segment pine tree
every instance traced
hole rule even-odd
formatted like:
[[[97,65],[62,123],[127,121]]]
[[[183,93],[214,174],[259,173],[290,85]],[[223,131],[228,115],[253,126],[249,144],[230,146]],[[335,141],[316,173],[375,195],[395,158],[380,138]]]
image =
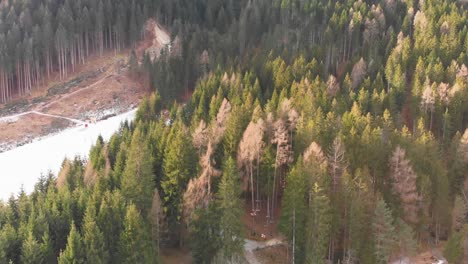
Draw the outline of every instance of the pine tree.
[[[109,257],[109,262],[114,263],[119,261],[119,240],[120,234],[123,229],[123,219],[125,216],[125,209],[124,200],[118,191],[115,191],[112,193],[109,192],[105,193],[101,203],[97,220],[98,225],[104,236],[105,247],[108,251]]]
[[[31,232],[30,231],[26,239],[26,240],[23,241],[21,257],[21,262],[25,264],[36,264],[45,263],[44,260],[43,249],[42,251],[41,245],[34,237],[33,233]]]
[[[159,263],[160,251],[160,242],[161,234],[163,229],[162,227],[164,215],[163,216],[161,199],[157,188],[155,188],[152,206],[150,213],[150,219],[151,231],[152,245],[154,249],[153,252],[154,252],[155,262]]]
[[[72,222],[70,232],[67,239],[67,244],[65,250],[60,253],[58,260],[58,264],[74,264],[85,263],[86,259],[85,260],[85,255],[82,238],[80,234],[76,228],[74,223]]]
[[[150,236],[145,223],[141,215],[138,211],[135,205],[131,204],[127,207],[127,210],[124,222],[124,229],[120,236],[120,247],[119,251],[120,259],[123,263],[133,264],[134,263],[153,263],[153,255]]]
[[[129,65],[130,71],[134,76],[139,73],[139,68],[138,59],[136,55],[135,50],[132,50],[129,60]]]
[[[219,197],[220,223],[221,240],[220,253],[220,257],[226,261],[226,263],[236,263],[242,254],[243,244],[242,225],[241,218],[243,213],[241,195],[241,191],[238,172],[234,161],[230,156],[226,161],[223,167],[223,174],[219,188],[218,199]]]
[[[445,257],[448,261],[449,263],[460,264],[461,264],[463,259],[464,253],[463,242],[464,244],[464,236],[463,232],[453,232],[449,238],[446,244],[443,252]]]
[[[123,196],[127,199],[127,201],[133,202],[142,213],[142,215],[147,215],[151,207],[154,187],[154,177],[152,169],[152,156],[149,150],[148,145],[140,128],[137,128],[133,134],[122,180],[121,187]]]
[[[374,236],[375,250],[376,259],[378,263],[387,263],[389,259],[393,249],[395,245],[395,241],[394,236],[395,229],[393,225],[393,221],[390,210],[388,208],[384,200],[381,197],[377,202],[377,204],[374,213],[374,217],[372,223],[372,232]]]
[[[308,184],[308,180],[304,172],[301,158],[297,161],[296,165],[289,173],[286,179],[287,183],[282,202],[283,206],[280,219],[279,227],[283,234],[285,234],[289,240],[292,252],[292,258],[294,262],[301,263],[304,258],[305,252],[304,248],[305,244],[305,221],[307,213],[306,194]]]
[[[221,246],[221,238],[219,234],[221,234],[220,227],[219,210],[215,204],[216,203],[212,203],[205,209],[199,209],[195,211],[193,219],[190,223],[190,243],[189,243],[195,263],[213,263],[214,258]]]
[[[330,202],[328,197],[323,192],[316,182],[311,191],[311,198],[309,202],[309,208],[306,226],[306,246],[305,250],[306,254],[306,263],[325,263],[327,253],[330,231],[330,224],[331,220],[330,209]]]
[[[161,186],[164,194],[164,212],[167,218],[167,222],[169,223],[169,228],[173,233],[174,237],[178,241],[177,235],[180,235],[179,225],[181,220],[183,191],[191,177],[195,176],[195,157],[190,138],[189,138],[181,121],[177,121],[172,128],[171,133],[168,139],[168,144],[166,148],[163,165],[164,176],[161,182]]]
[[[404,222],[403,220],[399,219],[398,220],[396,224],[396,232],[395,236],[399,251],[400,255],[405,256],[409,256],[409,257],[415,254],[417,248],[417,244],[414,238],[414,233],[411,227]]]
[[[86,263],[95,263],[99,264],[104,263],[108,263],[109,259],[107,250],[103,234],[96,223],[96,215],[94,206],[91,202],[88,206],[85,216],[83,230],[83,241],[86,257]]]

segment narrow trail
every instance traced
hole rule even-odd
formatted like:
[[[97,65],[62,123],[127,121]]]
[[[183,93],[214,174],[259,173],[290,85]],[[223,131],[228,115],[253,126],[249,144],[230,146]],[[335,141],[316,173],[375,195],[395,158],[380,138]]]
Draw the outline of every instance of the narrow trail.
[[[57,99],[50,102],[45,105],[41,106],[38,107],[37,110],[41,110],[45,108],[49,107],[54,104],[72,96],[80,92],[93,88],[101,83],[109,77],[113,76],[113,74],[107,74],[101,78],[97,81],[92,84],[85,87],[72,92],[58,98]]]
[[[33,114],[49,117],[53,118],[57,118],[67,120],[77,124],[86,124],[86,123],[80,120],[66,117],[57,115],[48,114],[44,113],[34,110],[30,111],[29,111],[14,115],[0,118],[0,123],[3,122],[8,122],[8,120],[14,120],[21,117],[26,115]]]
[[[74,123],[80,124],[84,124],[86,123],[80,120],[62,116],[43,113],[42,110],[54,104],[86,90],[93,88],[101,83],[108,78],[115,74],[111,73],[107,74],[95,82],[85,87],[72,92],[55,99],[42,106],[36,106],[33,110],[13,115],[8,116],[0,117],[0,122],[8,122],[8,120],[14,120],[26,115],[31,114],[35,114],[55,118],[65,119]],[[106,71],[109,72],[110,70]]]
[[[54,115],[43,113],[36,111],[30,111],[30,113],[45,116],[55,118],[63,119],[79,124],[86,124],[86,123],[80,120],[66,117],[62,116]]]

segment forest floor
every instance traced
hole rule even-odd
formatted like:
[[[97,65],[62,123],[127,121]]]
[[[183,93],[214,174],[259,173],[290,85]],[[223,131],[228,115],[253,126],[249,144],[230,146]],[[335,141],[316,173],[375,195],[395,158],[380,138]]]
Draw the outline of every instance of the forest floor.
[[[117,53],[113,51],[106,52],[101,56],[97,55],[89,57],[84,65],[80,65],[64,80],[59,80],[58,72],[53,73],[41,86],[35,87],[30,95],[16,98],[12,101],[4,105],[0,104],[0,153],[28,143],[37,138],[46,136],[72,126],[85,126],[89,123],[93,123],[127,111],[136,107],[145,95],[151,93],[146,79],[132,77],[129,72],[128,65],[129,49]],[[145,38],[136,47],[141,56],[144,51],[154,52],[159,51],[169,42],[169,35],[153,19],[147,22]]]
[[[193,263],[193,262],[189,249],[185,248],[181,249],[177,248],[166,248],[161,250],[161,257],[162,263],[167,264],[188,264]]]
[[[273,264],[278,263],[287,263],[288,255],[285,239],[278,231],[278,225],[280,213],[279,209],[281,206],[279,205],[274,213],[274,221],[268,221],[266,204],[268,202],[264,200],[259,201],[260,209],[255,216],[251,216],[252,208],[250,200],[245,200],[245,210],[242,219],[245,228],[246,236],[244,247],[244,253],[246,260],[249,264],[258,264],[269,263]]]

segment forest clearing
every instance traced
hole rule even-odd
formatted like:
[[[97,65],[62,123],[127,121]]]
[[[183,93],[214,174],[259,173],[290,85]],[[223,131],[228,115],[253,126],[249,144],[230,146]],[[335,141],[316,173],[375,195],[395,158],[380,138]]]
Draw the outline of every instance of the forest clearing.
[[[30,95],[21,96],[6,104],[0,104],[0,152],[6,151],[15,147],[26,144],[37,138],[49,135],[75,125],[84,126],[130,110],[136,107],[144,96],[151,92],[144,78],[131,77],[128,64],[130,48],[117,53],[113,51],[105,52],[101,57],[97,53],[83,65],[79,65],[73,73],[69,74],[68,78],[60,81],[59,73],[55,72],[44,84],[34,88]],[[169,41],[169,35],[152,19],[145,25],[146,33],[145,38],[137,44],[136,49],[139,53],[150,52],[156,56]]]

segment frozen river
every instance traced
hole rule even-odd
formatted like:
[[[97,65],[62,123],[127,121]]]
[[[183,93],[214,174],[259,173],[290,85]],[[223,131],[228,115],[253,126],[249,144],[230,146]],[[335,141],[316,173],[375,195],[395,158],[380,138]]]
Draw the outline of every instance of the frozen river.
[[[131,111],[90,125],[86,128],[82,125],[73,128],[67,129],[57,134],[49,136],[31,143],[0,154],[0,199],[6,200],[10,197],[12,193],[17,194],[22,186],[27,193],[30,193],[41,174],[47,174],[49,170],[56,175],[58,172],[65,157],[72,158],[75,156],[87,157],[91,146],[95,143],[98,136],[101,135],[107,141],[119,127],[121,122],[128,120],[133,120],[136,110]]]

